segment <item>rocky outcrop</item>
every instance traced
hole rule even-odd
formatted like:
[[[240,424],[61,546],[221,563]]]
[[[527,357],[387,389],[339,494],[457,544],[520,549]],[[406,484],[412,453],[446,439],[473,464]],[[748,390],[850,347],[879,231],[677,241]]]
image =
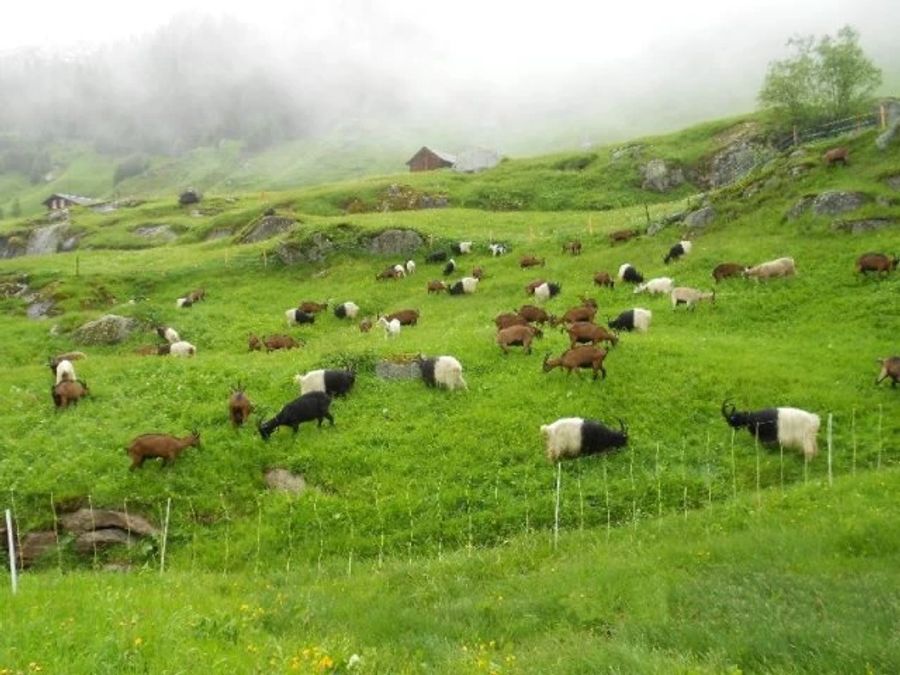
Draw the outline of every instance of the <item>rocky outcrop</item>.
[[[444,208],[449,206],[449,198],[443,194],[429,194],[421,192],[408,185],[392,184],[385,189],[379,196],[376,210],[385,212],[437,208]],[[357,199],[351,206],[359,213],[361,202]],[[366,210],[363,204],[362,210]]]
[[[291,230],[297,225],[297,221],[290,218],[274,216],[267,216],[260,219],[257,223],[253,225],[239,238],[238,242],[243,244],[259,242],[287,232]]]
[[[828,191],[817,196],[812,202],[811,207],[813,212],[817,215],[836,215],[855,210],[859,208],[868,201],[867,195],[859,192],[833,191]]]
[[[900,190],[900,174],[888,177],[885,182],[888,186],[894,190]]]
[[[421,377],[421,370],[417,361],[411,360],[380,360],[376,362],[375,372],[377,377],[384,379],[396,380],[399,379],[417,379]]]
[[[113,545],[125,545],[130,547],[137,538],[132,536],[127,532],[119,529],[111,528],[86,532],[79,535],[75,538],[74,547],[76,552],[83,555],[87,555],[92,553],[98,549],[107,548]]]
[[[691,229],[702,229],[712,222],[716,215],[715,207],[709,206],[705,206],[688,214],[684,219],[684,224]]]
[[[387,229],[361,242],[370,253],[378,255],[403,255],[410,254],[423,247],[424,241],[418,232],[408,229]]]
[[[94,510],[83,508],[71,513],[65,514],[60,517],[60,524],[66,530],[77,534],[99,529],[115,528],[141,536],[155,536],[159,532],[149,521],[138,515],[110,510],[104,510],[100,509]]]
[[[727,147],[712,158],[706,182],[710,188],[717,188],[731,184],[747,175],[757,166],[775,156],[775,151],[768,146],[748,140],[740,140]]]
[[[171,242],[177,239],[178,235],[167,225],[146,225],[137,228],[132,232],[138,236],[153,240],[165,242]]]
[[[10,234],[4,236],[0,234],[0,259],[12,258],[25,255],[27,247],[27,237],[20,234]]]
[[[324,261],[327,254],[335,249],[334,241],[327,235],[323,233],[314,233],[300,242],[292,241],[280,243],[275,250],[275,255],[286,265],[292,265],[302,263],[316,263]]]
[[[900,222],[896,219],[888,217],[873,218],[854,220],[839,220],[832,223],[832,230],[846,232],[854,235],[858,235],[891,227],[896,227]]]
[[[58,544],[58,539],[56,531],[49,531],[31,532],[23,536],[17,552],[18,556],[19,566],[22,568],[30,567],[38,562],[46,556],[56,551]]]
[[[265,476],[266,485],[273,490],[285,492],[292,494],[301,494],[306,491],[307,487],[306,481],[302,475],[294,474],[284,469],[276,468],[266,471]]]
[[[642,181],[641,185],[642,189],[658,192],[666,192],[684,183],[684,173],[681,167],[677,165],[668,163],[662,159],[653,159],[641,167]]]
[[[138,326],[137,320],[116,315],[105,315],[99,319],[86,323],[74,331],[73,340],[78,343],[90,345],[97,344],[116,344],[126,339]]]
[[[61,249],[61,245],[68,226],[68,222],[64,222],[36,228],[32,231],[29,236],[26,248],[26,254],[31,255],[43,255],[56,253]]]

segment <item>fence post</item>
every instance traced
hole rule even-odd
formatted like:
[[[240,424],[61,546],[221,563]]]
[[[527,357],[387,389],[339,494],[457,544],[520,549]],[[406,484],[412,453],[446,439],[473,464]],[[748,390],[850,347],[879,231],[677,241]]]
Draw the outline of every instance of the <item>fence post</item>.
[[[17,575],[15,538],[13,530],[12,517],[10,509],[6,509],[5,514],[9,555],[9,559],[12,593],[14,596],[17,592]]]
[[[832,461],[832,450],[833,428],[832,413],[829,413],[827,423],[827,445],[828,455],[827,459],[828,477],[828,484],[830,488],[833,484]]]
[[[793,139],[792,144],[794,145],[798,145],[799,141],[798,129],[796,125],[794,125],[793,128]]]
[[[885,106],[882,102],[880,105],[880,128],[885,130],[886,126],[886,111]]]
[[[554,550],[556,550],[558,544],[559,526],[560,497],[561,487],[561,462],[557,461],[557,468],[556,493],[555,499],[554,520],[554,537],[553,541],[554,545]]]
[[[165,559],[170,518],[171,506],[171,497],[167,497],[167,501],[164,525],[160,559],[160,574],[163,575],[165,568]]]

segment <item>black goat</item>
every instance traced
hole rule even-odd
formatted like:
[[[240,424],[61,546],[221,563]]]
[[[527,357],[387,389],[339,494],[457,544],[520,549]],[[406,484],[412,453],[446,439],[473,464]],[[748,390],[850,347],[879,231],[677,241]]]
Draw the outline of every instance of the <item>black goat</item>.
[[[320,428],[323,419],[328,419],[333,427],[334,419],[328,410],[332,399],[322,391],[315,391],[303,395],[285,405],[277,415],[270,420],[258,423],[258,430],[264,441],[280,426],[290,426],[296,434],[301,423],[308,421],[317,420]]]

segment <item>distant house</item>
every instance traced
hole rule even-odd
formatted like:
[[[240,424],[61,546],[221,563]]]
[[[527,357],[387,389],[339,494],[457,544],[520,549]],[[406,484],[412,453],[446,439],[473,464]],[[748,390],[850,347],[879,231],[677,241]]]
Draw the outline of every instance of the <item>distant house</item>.
[[[483,148],[472,148],[461,151],[457,156],[453,169],[458,172],[477,172],[491,168],[499,164],[501,159],[500,155],[497,151]]]
[[[72,206],[84,206],[89,207],[96,206],[101,203],[100,200],[92,198],[75,195],[60,193],[54,193],[42,202],[46,206],[48,210],[59,210],[68,208]]]
[[[424,146],[405,163],[409,166],[411,172],[436,170],[436,169],[451,167],[456,163],[456,157],[448,153],[430,149]]]

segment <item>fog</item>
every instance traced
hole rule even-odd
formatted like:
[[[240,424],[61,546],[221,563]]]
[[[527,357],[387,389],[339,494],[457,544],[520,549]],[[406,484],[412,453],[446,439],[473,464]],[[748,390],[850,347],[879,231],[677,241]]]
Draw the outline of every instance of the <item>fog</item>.
[[[0,29],[0,97],[0,141],[84,141],[105,152],[176,153],[228,139],[242,140],[251,152],[292,139],[339,138],[351,152],[354,144],[380,145],[395,153],[429,143],[448,150],[483,144],[514,155],[609,142],[754,110],[767,63],[788,54],[784,43],[794,34],[833,34],[846,23],[860,30],[863,49],[884,71],[887,85],[900,85],[896,38],[900,24],[900,4],[892,0],[829,0],[633,3],[614,8],[595,2],[494,3],[459,0],[452,3],[418,2],[312,1],[287,10],[275,2],[233,3],[174,2],[163,0],[136,7],[94,2],[16,9]]]

